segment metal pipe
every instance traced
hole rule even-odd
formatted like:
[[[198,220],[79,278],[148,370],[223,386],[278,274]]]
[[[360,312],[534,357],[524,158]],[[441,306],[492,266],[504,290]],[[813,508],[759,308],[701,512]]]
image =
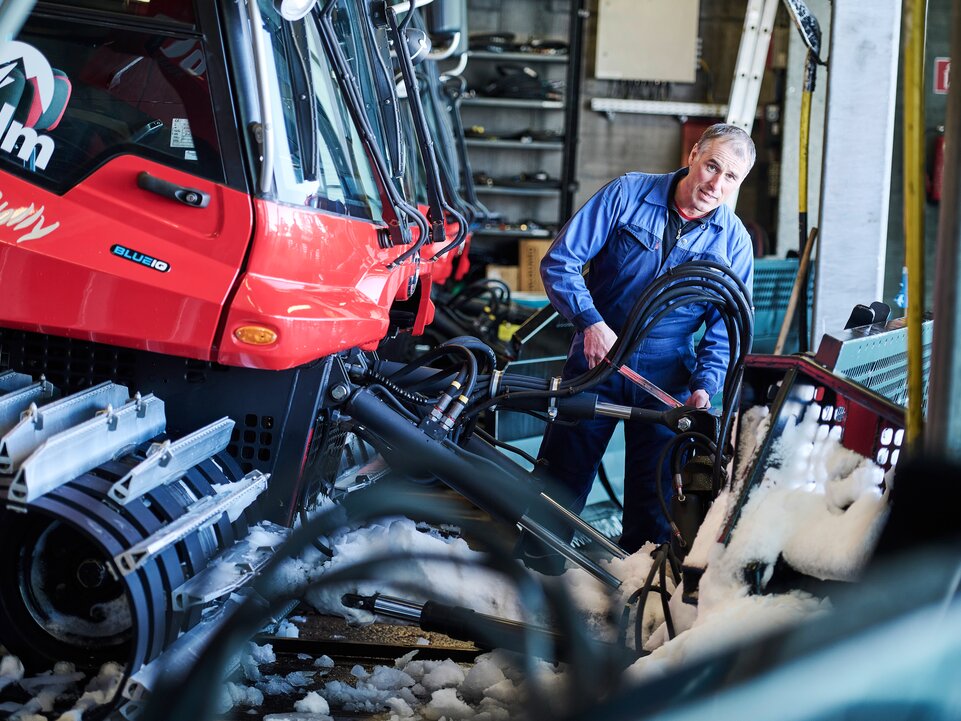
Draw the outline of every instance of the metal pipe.
[[[949,90],[945,126],[944,171],[938,227],[933,308],[937,309],[934,319],[928,399],[928,418],[924,441],[927,452],[961,462],[961,413],[957,412],[959,394],[961,390],[961,357],[956,351],[961,334],[961,294],[957,285],[961,272],[961,218],[958,211],[961,206],[961,182],[961,84],[955,83]],[[952,15],[952,57],[961,58],[961,5],[955,4]]]
[[[904,29],[905,41],[903,77],[904,89],[904,202],[905,264],[908,270],[908,303],[906,311],[908,330],[908,393],[906,423],[906,440],[908,449],[915,448],[921,440],[923,429],[922,407],[923,397],[923,355],[922,328],[924,305],[924,198],[923,192],[924,172],[924,81],[923,77],[925,20],[925,0],[904,0]]]
[[[622,548],[611,541],[601,533],[595,531],[591,536],[591,540],[601,546],[614,557],[621,559],[627,558],[629,554]],[[548,505],[554,508],[555,512],[567,519],[570,524],[574,525],[578,522],[583,523],[583,519],[545,494],[541,493],[541,500]]]
[[[628,406],[614,404],[603,402],[598,402],[596,406],[596,412],[600,415],[626,420],[630,420],[632,416],[631,412],[632,408]]]
[[[373,610],[379,614],[412,622],[419,623],[421,617],[422,605],[409,602],[399,598],[379,595],[374,597],[373,606]]]
[[[592,560],[575,550],[562,539],[547,528],[525,515],[518,522],[518,526],[532,535],[566,559],[577,565],[603,583],[615,589],[622,585],[622,581],[605,570]]]
[[[603,582],[617,589],[622,582],[579,551],[571,547],[529,514],[535,513],[546,521],[560,523],[597,540],[604,537],[583,520],[568,512],[558,514],[555,502],[545,503],[543,494],[534,488],[529,475],[521,467],[472,438],[468,443],[469,451],[447,442],[437,441],[392,411],[368,390],[361,390],[352,395],[344,410],[358,423],[357,432],[378,448],[392,466],[417,473],[430,473],[475,505],[501,520],[517,525],[526,530],[576,565],[583,568]],[[623,550],[619,549],[618,557],[623,557]]]
[[[443,50],[432,50],[428,55],[428,60],[437,61],[445,60],[452,56],[460,43],[462,35],[460,32],[455,32],[452,37],[451,40]]]
[[[468,63],[469,57],[469,53],[463,53],[458,59],[458,64],[453,68],[443,71],[442,79],[450,77],[460,76],[466,68]],[[436,59],[432,55],[429,59]]]
[[[530,509],[527,515],[534,512],[542,520],[553,525],[558,521],[580,533],[607,551],[611,556],[622,559],[628,556],[626,551],[612,542],[580,517],[544,493],[540,491],[531,501]],[[486,458],[514,476],[522,479],[524,472],[522,468],[489,445],[473,437],[467,444],[468,450]],[[581,551],[572,549],[578,558],[573,561],[581,566]],[[518,522],[523,526],[524,519]]]
[[[390,9],[399,15],[400,14],[407,12],[411,9],[412,3],[408,1],[399,3],[390,6]],[[413,7],[418,8],[432,3],[435,0],[417,0],[413,3]]]

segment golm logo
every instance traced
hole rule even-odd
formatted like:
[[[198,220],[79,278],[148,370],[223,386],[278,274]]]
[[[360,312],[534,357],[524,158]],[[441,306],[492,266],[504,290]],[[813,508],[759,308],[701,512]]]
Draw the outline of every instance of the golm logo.
[[[4,101],[0,109],[0,150],[17,156],[25,162],[32,160],[36,168],[45,169],[55,149],[55,142],[48,136],[37,133],[37,129],[44,130],[54,129],[62,117],[70,92],[69,80],[59,71],[54,71],[44,56],[33,47],[18,40],[0,44],[0,100]]]
[[[168,272],[170,268],[169,263],[152,257],[117,244],[111,246],[111,253],[115,255],[135,263],[141,265],[151,268],[160,272]]]

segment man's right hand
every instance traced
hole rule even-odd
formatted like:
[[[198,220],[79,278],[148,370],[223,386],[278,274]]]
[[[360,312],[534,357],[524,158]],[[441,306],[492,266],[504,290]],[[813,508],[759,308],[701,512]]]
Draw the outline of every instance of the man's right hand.
[[[602,361],[616,341],[618,337],[605,322],[601,321],[584,329],[584,354],[590,369]]]

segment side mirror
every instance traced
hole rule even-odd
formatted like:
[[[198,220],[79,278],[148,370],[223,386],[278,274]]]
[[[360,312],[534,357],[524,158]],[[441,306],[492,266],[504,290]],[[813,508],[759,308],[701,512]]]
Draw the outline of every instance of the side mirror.
[[[280,14],[285,20],[292,21],[299,20],[309,14],[316,4],[317,0],[280,0]]]

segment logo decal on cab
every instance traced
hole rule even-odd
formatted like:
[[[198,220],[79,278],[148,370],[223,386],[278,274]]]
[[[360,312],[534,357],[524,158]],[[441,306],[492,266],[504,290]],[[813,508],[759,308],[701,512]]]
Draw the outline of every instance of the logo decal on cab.
[[[134,263],[148,267],[160,272],[168,272],[170,269],[170,264],[164,261],[139,252],[118,244],[114,244],[111,248],[111,253]]]

